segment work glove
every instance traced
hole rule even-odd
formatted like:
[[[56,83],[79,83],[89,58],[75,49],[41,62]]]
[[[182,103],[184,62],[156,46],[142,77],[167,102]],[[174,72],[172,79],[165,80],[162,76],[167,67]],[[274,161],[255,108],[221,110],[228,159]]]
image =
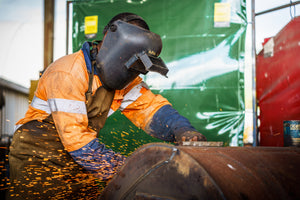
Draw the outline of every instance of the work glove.
[[[175,140],[176,138],[177,143],[182,144],[183,141],[207,141],[206,137],[200,133],[196,131],[184,131],[186,132],[179,133],[175,135]]]
[[[86,104],[88,120],[89,127],[99,133],[100,129],[103,128],[104,125],[113,100],[114,95],[114,91],[112,91],[108,90],[103,87],[99,87],[94,94],[95,95],[88,95],[87,98]]]

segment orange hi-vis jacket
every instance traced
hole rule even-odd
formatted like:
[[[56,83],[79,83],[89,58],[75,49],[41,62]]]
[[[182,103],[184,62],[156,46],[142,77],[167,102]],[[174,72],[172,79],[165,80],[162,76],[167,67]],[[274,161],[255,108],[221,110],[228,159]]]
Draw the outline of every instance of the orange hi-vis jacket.
[[[88,127],[88,121],[86,105],[86,98],[85,94],[88,89],[89,77],[84,52],[81,50],[77,52],[63,57],[52,63],[46,70],[40,79],[38,85],[35,95],[24,118],[18,121],[16,125],[19,126],[33,120],[45,120],[51,113],[59,136],[63,145],[76,162],[95,174],[104,167],[99,160],[107,159],[111,156],[111,152],[104,156],[100,154],[106,154],[104,144],[100,143],[96,137],[97,133]],[[140,77],[138,77],[123,89],[116,91],[108,116],[118,109],[131,121],[138,127],[144,130],[149,134],[158,138],[168,141],[174,141],[174,134],[179,131],[195,130],[190,124],[187,119],[178,114],[176,110],[172,108],[168,100],[160,95],[153,94]],[[94,75],[92,90],[94,92],[102,85],[97,75]],[[102,180],[106,177],[100,177]]]
[[[17,126],[33,120],[42,120],[52,113],[54,121],[62,142],[67,150],[70,152],[81,148],[96,138],[96,132],[88,128],[88,121],[85,103],[86,99],[85,94],[88,89],[88,72],[85,66],[84,56],[81,50],[79,52],[66,56],[58,60],[49,66],[39,81],[38,86],[31,104],[24,118],[18,121]],[[160,95],[154,95],[146,86],[146,85],[139,76],[133,82],[124,89],[116,91],[114,99],[110,110],[108,116],[118,109],[138,127],[144,130],[147,124],[158,109],[170,103]],[[93,92],[102,85],[98,77],[95,74],[92,88]]]

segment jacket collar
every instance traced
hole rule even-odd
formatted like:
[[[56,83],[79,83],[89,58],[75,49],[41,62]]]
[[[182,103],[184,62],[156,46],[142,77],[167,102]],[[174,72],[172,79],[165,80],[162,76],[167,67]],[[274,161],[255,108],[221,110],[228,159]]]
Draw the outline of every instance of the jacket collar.
[[[91,45],[90,42],[84,42],[84,44],[83,44],[81,49],[84,55],[84,57],[87,69],[90,74],[92,71],[92,66],[90,52]],[[97,75],[97,72],[95,66],[94,67],[94,74]]]

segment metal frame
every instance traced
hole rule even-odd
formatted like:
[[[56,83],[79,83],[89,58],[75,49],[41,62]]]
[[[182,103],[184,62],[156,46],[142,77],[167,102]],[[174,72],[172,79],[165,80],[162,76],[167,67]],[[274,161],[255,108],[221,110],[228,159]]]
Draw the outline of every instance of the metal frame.
[[[280,6],[270,9],[256,13],[255,12],[255,16],[257,16],[268,13],[279,10],[285,8],[297,5],[298,4],[300,4],[300,1],[295,1],[297,2],[292,2],[289,4],[287,4]]]
[[[255,0],[251,0],[251,11],[252,17],[251,15],[252,21],[252,53],[251,51],[252,59],[252,97],[253,121],[253,142],[252,146],[257,146],[258,144],[258,137],[257,118],[257,109],[256,90],[256,46],[255,27]]]
[[[68,55],[69,51],[69,13],[70,15],[69,11],[69,7],[72,2],[73,4],[73,1],[66,1],[66,55]]]

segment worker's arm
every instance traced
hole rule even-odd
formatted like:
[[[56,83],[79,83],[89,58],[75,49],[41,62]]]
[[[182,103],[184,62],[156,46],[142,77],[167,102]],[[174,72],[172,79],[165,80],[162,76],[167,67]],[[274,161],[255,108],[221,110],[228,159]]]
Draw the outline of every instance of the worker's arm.
[[[98,138],[96,138],[96,132],[88,128],[88,120],[85,102],[85,92],[87,89],[87,82],[86,77],[82,76],[73,77],[72,73],[61,72],[57,71],[57,72],[48,74],[46,79],[41,80],[41,86],[47,97],[47,101],[49,106],[61,141],[66,149],[77,163],[81,165],[102,180],[110,179],[116,171],[117,167],[123,164],[124,158],[122,155],[116,153],[109,149],[105,148],[105,144],[100,144]],[[83,72],[78,71],[77,74],[82,74]]]
[[[153,94],[144,82],[140,81],[130,88],[130,89],[126,94],[119,109],[122,111],[125,116],[129,119],[138,127],[142,129],[147,133],[157,138],[167,141],[173,142],[175,141],[180,142],[183,140],[206,140],[204,136],[197,131],[190,123],[188,119],[178,113],[172,106],[169,101],[160,95]]]
[[[168,138],[173,137],[175,137],[175,141],[181,143],[179,142],[186,141],[204,141],[206,140],[205,136],[201,134],[190,124],[189,120],[181,115],[170,105],[165,105],[158,110],[147,124],[144,131],[148,132],[156,137],[160,135],[164,138],[164,137],[168,136]]]

